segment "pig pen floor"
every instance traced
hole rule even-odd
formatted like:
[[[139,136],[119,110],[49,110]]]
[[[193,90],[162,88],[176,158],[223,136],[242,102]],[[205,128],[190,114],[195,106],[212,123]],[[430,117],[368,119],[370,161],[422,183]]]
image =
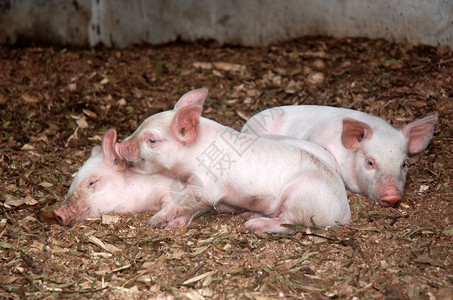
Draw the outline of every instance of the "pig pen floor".
[[[389,43],[382,40],[307,37],[267,47],[251,48],[220,46],[212,42],[190,44],[176,43],[155,47],[139,47],[125,50],[48,48],[44,47],[12,48],[0,46],[0,201],[0,298],[55,299],[66,298],[139,299],[153,298],[214,299],[451,299],[453,283],[453,193],[452,189],[453,71],[453,56],[448,48]],[[202,215],[189,226],[168,230],[147,228],[146,223],[152,213],[116,216],[109,215],[70,227],[56,225],[45,209],[64,198],[72,178],[107,129],[118,128],[120,140],[132,133],[146,116],[162,109],[170,109],[183,93],[198,87],[206,87],[211,90],[202,115],[240,130],[246,119],[263,109],[279,105],[300,104],[317,104],[353,108],[383,117],[397,127],[428,114],[440,115],[433,140],[425,152],[411,159],[404,201],[398,208],[382,208],[362,195],[347,192],[353,216],[352,226],[323,229],[297,227],[293,235],[280,235],[245,232],[241,216]]]

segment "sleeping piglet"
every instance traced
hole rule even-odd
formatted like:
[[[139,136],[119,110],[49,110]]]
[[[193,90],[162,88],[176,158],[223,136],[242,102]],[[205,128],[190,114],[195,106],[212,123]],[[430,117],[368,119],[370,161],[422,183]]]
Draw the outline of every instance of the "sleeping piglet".
[[[184,94],[175,105],[174,109],[150,116],[129,138],[116,145],[117,153],[129,163],[131,170],[144,174],[162,173],[184,179],[188,187],[172,205],[167,206],[151,218],[150,223],[152,227],[164,227],[175,218],[191,212],[198,207],[208,206],[217,207],[222,206],[238,208],[250,212],[253,217],[245,223],[245,227],[252,231],[286,233],[292,230],[279,226],[284,223],[308,225],[315,224],[322,226],[350,223],[351,218],[345,188],[341,178],[329,164],[319,159],[310,152],[287,144],[240,133],[230,128],[200,116],[204,102],[208,93],[206,89],[197,89]]]
[[[170,185],[175,180],[162,174],[146,175],[141,175],[130,171],[115,151],[117,132],[111,128],[104,136],[102,146],[97,146],[93,148],[91,155],[78,172],[71,185],[66,198],[53,212],[54,216],[61,225],[71,225],[89,218],[98,217],[103,213],[122,213],[141,212],[150,210],[157,211],[172,201],[169,191]],[[175,222],[187,223],[188,219],[180,219]]]
[[[437,116],[433,115],[411,122],[399,130],[395,128],[381,118],[358,111],[349,109],[321,106],[302,105],[277,107],[265,110],[252,117],[243,127],[242,132],[254,135],[271,134],[278,134],[306,140],[317,144],[328,150],[334,157],[338,164],[340,173],[346,185],[351,191],[368,195],[372,199],[378,201],[383,206],[396,206],[402,200],[408,167],[408,155],[414,155],[423,151],[428,145],[432,137]]]

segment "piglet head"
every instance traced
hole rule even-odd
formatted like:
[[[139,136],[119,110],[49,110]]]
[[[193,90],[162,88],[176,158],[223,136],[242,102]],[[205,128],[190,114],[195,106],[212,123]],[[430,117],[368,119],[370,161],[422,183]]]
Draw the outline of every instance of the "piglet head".
[[[135,172],[143,174],[150,174],[162,172],[170,172],[175,169],[181,162],[177,159],[197,141],[200,128],[199,124],[203,103],[206,98],[208,93],[207,89],[202,88],[190,91],[183,95],[176,104],[173,110],[160,113],[152,116],[145,120],[137,130],[132,135],[116,146],[117,151],[127,162]]]
[[[92,149],[90,158],[84,164],[78,172],[71,185],[68,193],[65,199],[58,208],[53,211],[53,215],[60,224],[65,226],[70,225],[90,217],[96,217],[100,215],[101,211],[108,212],[111,206],[115,201],[106,195],[116,195],[115,191],[120,193],[123,180],[122,174],[126,167],[124,160],[118,154],[115,149],[117,134],[114,129],[110,129],[104,136],[102,146],[97,146]]]
[[[378,126],[373,128],[368,124],[352,119],[344,119],[343,122],[342,142],[344,146],[354,152],[354,160],[351,162],[355,181],[353,185],[357,187],[356,192],[362,192],[366,194],[372,199],[376,200],[383,206],[396,206],[400,203],[404,190],[408,168],[408,155],[413,155],[422,152],[428,145],[432,137],[436,116],[429,116],[423,119],[415,121],[405,126],[402,130],[398,130],[390,126]]]
[[[352,119],[344,119],[341,139],[345,148],[353,151],[350,174],[349,178],[353,178],[352,190],[356,192],[361,192],[366,194],[372,199],[377,201],[383,206],[396,206],[401,200],[406,176],[407,168],[405,161],[407,157],[403,149],[395,149],[400,143],[394,143],[389,150],[385,145],[380,145],[375,132],[369,124]],[[389,138],[394,136],[394,134],[388,134]],[[396,166],[393,162],[398,162]]]

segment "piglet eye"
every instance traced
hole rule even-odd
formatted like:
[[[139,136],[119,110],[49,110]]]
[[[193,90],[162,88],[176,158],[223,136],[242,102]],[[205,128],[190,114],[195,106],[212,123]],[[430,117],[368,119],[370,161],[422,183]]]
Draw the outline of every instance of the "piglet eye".
[[[89,186],[92,186],[96,184],[98,180],[93,180],[89,182]]]
[[[377,167],[375,160],[372,158],[366,158],[365,163],[366,164],[365,167],[369,169],[376,169]]]
[[[157,143],[157,140],[156,139],[150,138],[149,141],[152,145],[153,144]]]
[[[408,166],[408,162],[406,159],[402,164],[402,168],[407,168]]]

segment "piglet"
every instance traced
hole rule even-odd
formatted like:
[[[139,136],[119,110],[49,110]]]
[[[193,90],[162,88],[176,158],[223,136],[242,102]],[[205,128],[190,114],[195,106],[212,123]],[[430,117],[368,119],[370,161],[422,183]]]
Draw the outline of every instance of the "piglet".
[[[187,183],[187,188],[178,199],[152,217],[149,224],[153,227],[164,227],[176,217],[192,212],[200,206],[225,207],[232,207],[248,211],[254,216],[244,224],[251,231],[286,233],[292,230],[279,225],[284,223],[299,224],[310,226],[313,222],[320,226],[350,223],[350,211],[343,182],[334,169],[310,153],[297,147],[274,141],[243,134],[201,116],[203,103],[209,92],[205,89],[198,89],[189,92],[182,96],[171,111],[167,111],[148,117],[132,135],[116,146],[118,154],[131,165],[131,169],[142,174],[163,173],[180,178]]]
[[[84,164],[78,172],[70,187],[67,197],[53,213],[58,222],[62,225],[70,225],[81,222],[87,218],[98,217],[103,213],[127,213],[149,211],[157,211],[171,202],[170,186],[176,180],[161,174],[141,175],[130,171],[123,160],[115,153],[115,146],[117,135],[115,129],[110,129],[104,136],[102,146],[97,146],[92,149],[91,156]],[[185,216],[176,222],[188,223],[190,216]]]
[[[296,147],[310,153],[314,156],[319,160],[328,165],[338,173],[339,173],[339,167],[335,159],[332,154],[322,147],[306,140],[300,139],[292,138],[288,136],[275,134],[261,134],[260,138],[268,139]]]
[[[346,185],[351,191],[368,195],[372,199],[378,201],[383,206],[396,206],[401,201],[405,185],[408,167],[408,156],[420,153],[427,147],[432,137],[437,116],[433,115],[411,122],[399,130],[395,128],[381,118],[358,111],[349,109],[321,106],[302,105],[277,107],[263,111],[254,116],[244,125],[242,132],[260,136],[264,134],[278,134],[306,140],[317,144],[328,150],[334,157],[338,164],[340,173]]]

